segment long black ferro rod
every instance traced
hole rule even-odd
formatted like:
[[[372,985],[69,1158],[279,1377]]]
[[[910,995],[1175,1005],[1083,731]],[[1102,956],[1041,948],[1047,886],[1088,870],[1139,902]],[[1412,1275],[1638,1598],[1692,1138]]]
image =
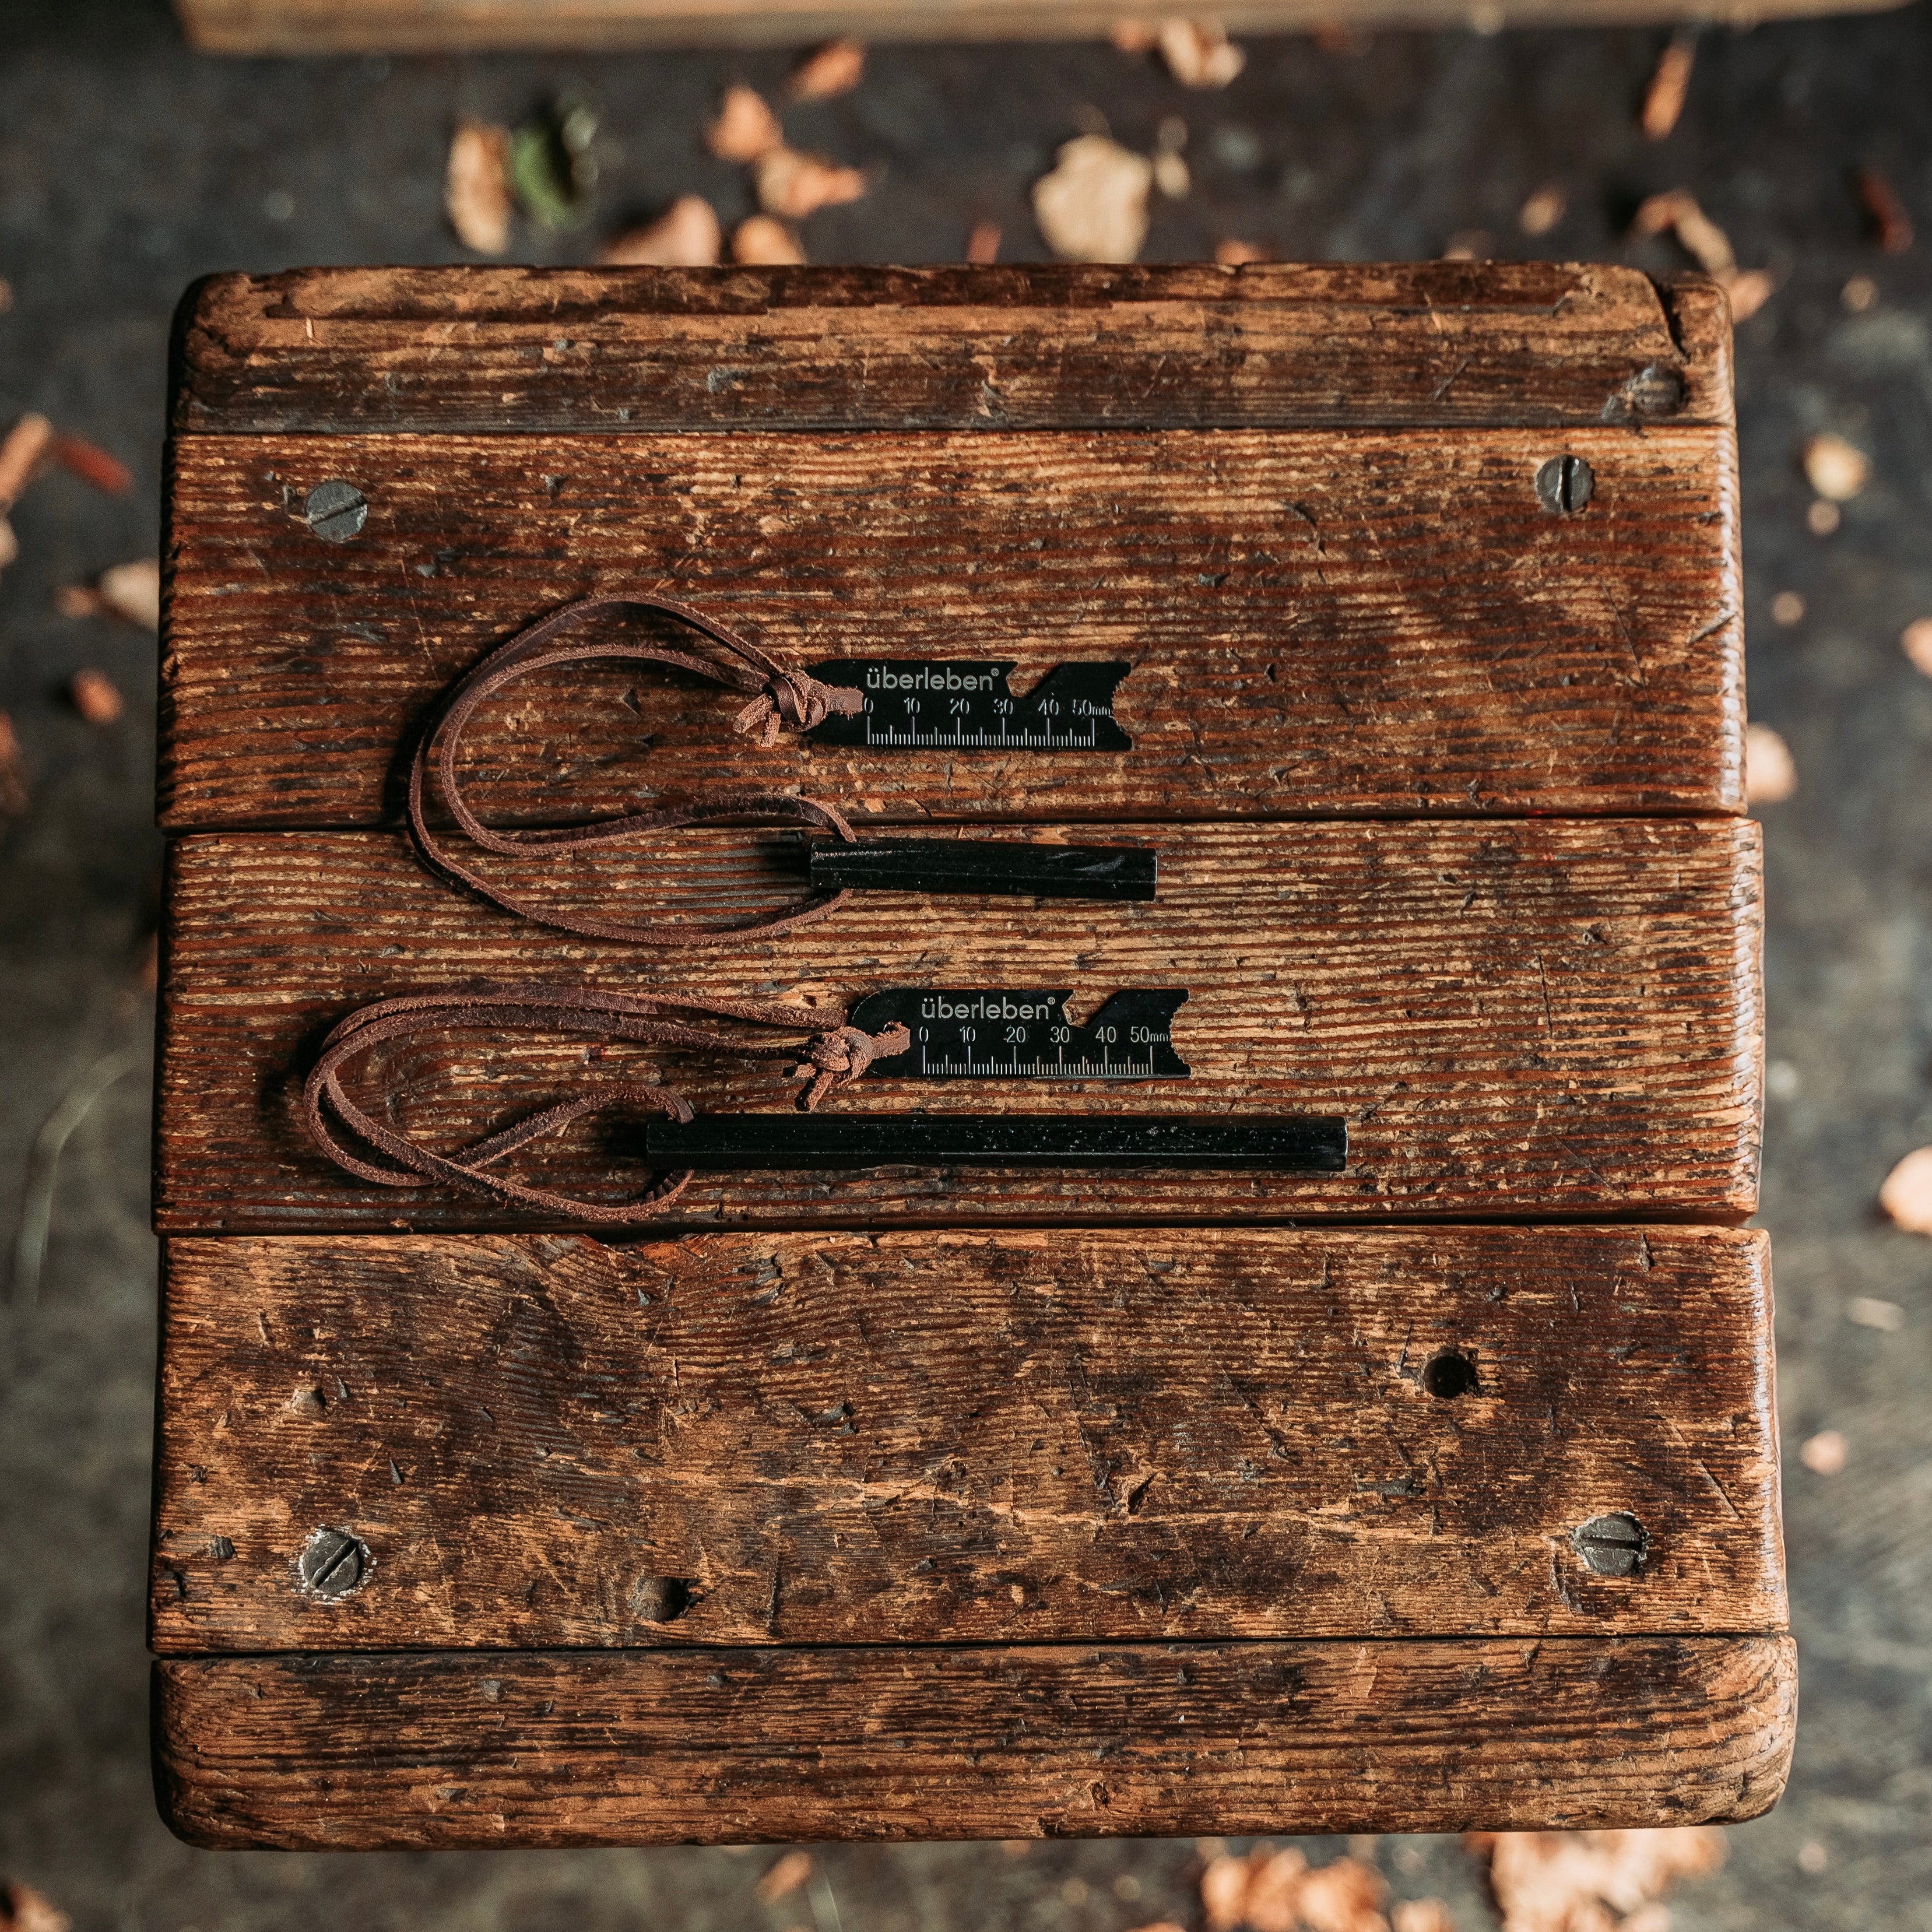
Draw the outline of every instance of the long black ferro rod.
[[[809,853],[809,878],[814,890],[885,890],[952,894],[1002,894],[1094,900],[1152,900],[1156,896],[1157,855],[1153,849],[1036,844],[1014,841],[896,838],[850,842],[815,842]]]
[[[1346,1122],[1340,1118],[1311,1116],[865,1114],[772,1113],[700,1115],[687,1124],[652,1118],[644,1124],[645,1155],[656,1166],[708,1170],[838,1168],[908,1166],[922,1167],[1240,1168],[1306,1173],[1340,1173],[1347,1162]]]

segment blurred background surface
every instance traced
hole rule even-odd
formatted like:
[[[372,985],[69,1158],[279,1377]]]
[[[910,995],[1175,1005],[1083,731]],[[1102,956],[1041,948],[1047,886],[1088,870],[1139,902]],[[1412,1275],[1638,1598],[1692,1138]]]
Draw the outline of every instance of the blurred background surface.
[[[1246,38],[1244,69],[1225,88],[1187,89],[1155,59],[1105,45],[873,48],[857,88],[785,112],[792,140],[867,171],[867,193],[802,225],[814,261],[958,261],[976,224],[998,225],[1003,260],[1045,258],[1028,196],[1064,141],[1100,128],[1142,153],[1185,129],[1187,192],[1156,197],[1142,260],[1201,259],[1232,241],[1285,260],[1492,254],[1688,265],[1678,239],[1630,232],[1646,196],[1688,190],[1770,292],[1737,334],[1751,712],[1789,746],[1796,789],[1760,808],[1769,844],[1769,1078],[1763,1222],[1774,1231],[1790,1554],[1804,1700],[1794,1780],[1775,1814],[1732,1832],[1725,1869],[1672,1898],[1679,1932],[1932,1926],[1932,1244],[1888,1225],[1874,1202],[1892,1165],[1932,1138],[1932,678],[1900,649],[1901,632],[1932,612],[1932,242],[1883,249],[1854,172],[1876,168],[1932,238],[1932,21],[1922,7],[1866,18],[1705,32],[1676,128],[1648,140],[1637,121],[1665,29]],[[788,52],[220,60],[193,54],[156,0],[4,0],[0,23],[0,427],[31,408],[130,464],[136,487],[118,496],[57,471],[14,510],[20,556],[0,578],[0,699],[16,734],[25,810],[0,820],[0,1188],[12,1274],[0,1334],[0,1876],[34,1886],[88,1928],[219,1932],[308,1923],[387,1928],[770,1927],[771,1932],[945,1932],[994,1924],[1122,1932],[1164,1919],[1198,1924],[1202,1850],[1189,1842],[830,1848],[810,1880],[769,1903],[754,1888],[772,1855],[707,1850],[307,1857],[206,1855],[173,1842],[157,1819],[148,1786],[142,1618],[154,1328],[154,1246],[146,1230],[151,934],[161,850],[152,824],[153,638],[110,616],[64,615],[56,593],[155,550],[170,315],[190,279],[218,268],[467,260],[443,217],[445,153],[459,118],[515,124],[566,94],[595,102],[599,178],[590,226],[571,234],[520,224],[510,259],[577,262],[686,192],[710,198],[729,230],[752,209],[743,170],[704,153],[699,134],[730,82],[778,93]],[[1402,1895],[1439,1894],[1466,1932],[1493,1923],[1454,1840],[1358,1840]],[[1870,477],[1827,526],[1800,453],[1826,432],[1864,452]],[[69,689],[82,668],[102,670],[127,700],[117,722],[89,723]]]

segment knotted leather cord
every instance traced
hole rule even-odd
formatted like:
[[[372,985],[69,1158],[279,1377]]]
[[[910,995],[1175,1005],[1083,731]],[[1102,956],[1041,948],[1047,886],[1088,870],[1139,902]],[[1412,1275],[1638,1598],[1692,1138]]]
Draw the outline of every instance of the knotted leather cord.
[[[559,608],[492,651],[442,694],[416,745],[410,769],[406,811],[411,839],[426,866],[512,913],[549,927],[591,937],[670,947],[729,944],[770,936],[824,918],[850,898],[849,888],[808,898],[787,910],[706,925],[659,920],[628,922],[562,912],[497,887],[452,856],[432,832],[424,812],[426,774],[434,753],[437,778],[452,816],[470,840],[486,850],[511,856],[535,849],[575,854],[636,835],[729,818],[757,824],[802,824],[832,832],[848,843],[856,835],[835,808],[806,796],[746,788],[703,794],[686,805],[508,836],[484,825],[464,799],[455,764],[463,733],[478,706],[513,679],[555,666],[609,658],[658,662],[694,672],[734,690],[755,694],[734,719],[734,729],[772,746],[782,729],[807,731],[832,714],[854,715],[863,706],[860,692],[822,684],[688,604],[657,596],[627,593],[591,596]],[[550,640],[598,613],[620,608],[658,610],[694,630],[728,653],[722,661],[630,640],[553,646]]]
[[[304,1086],[304,1124],[320,1148],[348,1174],[383,1186],[414,1187],[437,1180],[574,1221],[627,1225],[665,1210],[692,1180],[689,1169],[665,1178],[628,1202],[610,1207],[530,1186],[485,1170],[516,1148],[622,1101],[640,1104],[681,1122],[693,1118],[691,1106],[675,1090],[632,1079],[601,1082],[591,1094],[537,1109],[454,1155],[436,1154],[385,1125],[349,1097],[339,1077],[345,1064],[384,1042],[433,1031],[526,1030],[655,1042],[755,1059],[805,1060],[797,1075],[811,1080],[799,1103],[809,1111],[826,1092],[856,1080],[874,1059],[905,1052],[910,1035],[902,1024],[874,1036],[847,1024],[842,1008],[824,1016],[833,1023],[814,1029],[813,1016],[790,1004],[688,995],[634,996],[575,986],[535,986],[526,988],[402,996],[378,1000],[349,1015],[328,1034]],[[758,1044],[691,1022],[705,1016],[796,1035],[815,1034],[808,1043]],[[359,1153],[338,1136],[337,1121],[367,1150]]]

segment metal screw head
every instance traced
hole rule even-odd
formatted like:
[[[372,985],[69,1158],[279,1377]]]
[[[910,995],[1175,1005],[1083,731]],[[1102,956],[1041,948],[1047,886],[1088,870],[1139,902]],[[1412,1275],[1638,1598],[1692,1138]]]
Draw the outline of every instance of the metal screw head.
[[[352,1593],[365,1581],[374,1566],[373,1556],[366,1543],[351,1532],[326,1526],[314,1532],[297,1558],[296,1570],[303,1592],[328,1600],[338,1600]]]
[[[327,542],[348,542],[362,532],[366,521],[368,506],[363,494],[352,485],[341,479],[330,479],[310,490],[304,500],[303,517],[313,532]]]
[[[640,1620],[662,1624],[677,1620],[690,1605],[689,1586],[682,1579],[647,1575],[639,1580],[632,1593],[633,1610]]]
[[[1535,474],[1536,495],[1545,509],[1553,513],[1568,514],[1580,512],[1590,500],[1594,488],[1594,473],[1585,459],[1566,452],[1544,461]]]
[[[1630,1576],[1640,1570],[1648,1552],[1648,1538],[1636,1518],[1627,1514],[1618,1513],[1591,1518],[1571,1532],[1570,1540],[1586,1568],[1595,1574],[1616,1577]]]
[[[1682,408],[1686,392],[1682,373],[1666,364],[1653,363],[1637,372],[1624,386],[1624,395],[1630,408],[1642,416],[1660,416],[1674,414]]]

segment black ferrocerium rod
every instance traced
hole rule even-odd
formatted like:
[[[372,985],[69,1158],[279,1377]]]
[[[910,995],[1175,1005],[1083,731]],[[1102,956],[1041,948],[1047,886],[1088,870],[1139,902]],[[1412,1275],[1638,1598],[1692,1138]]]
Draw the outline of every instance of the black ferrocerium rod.
[[[1025,843],[1017,841],[907,838],[814,842],[810,851],[810,880],[814,888],[904,891],[953,894],[1006,894],[1099,900],[1150,900],[1156,896],[1156,854],[1150,849]]]
[[[763,1113],[701,1115],[686,1124],[653,1118],[644,1125],[646,1156],[656,1166],[706,1169],[860,1168],[884,1166],[1006,1167],[1136,1167],[1264,1169],[1285,1172],[1342,1172],[1347,1160],[1346,1122],[1340,1118],[1311,1116],[866,1114]]]

